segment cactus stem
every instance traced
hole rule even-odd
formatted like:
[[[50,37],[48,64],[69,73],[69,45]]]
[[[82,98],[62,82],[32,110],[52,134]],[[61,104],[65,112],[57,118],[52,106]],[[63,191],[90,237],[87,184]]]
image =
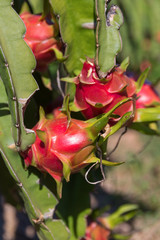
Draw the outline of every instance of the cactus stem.
[[[99,11],[98,0],[95,1],[96,17],[97,22],[96,31],[96,52],[95,63],[97,71],[99,77],[101,78],[99,71],[100,70],[98,58],[99,52],[99,46],[100,48],[99,39],[99,31],[101,19],[99,15]],[[105,0],[105,13],[107,9],[107,8],[108,4],[107,6],[108,0]]]
[[[13,124],[15,122],[17,123],[13,125],[17,129],[16,133],[14,130],[13,132],[13,136],[16,143],[17,141],[19,147],[20,145],[21,140],[20,142],[21,131],[19,121],[20,123],[20,118],[18,109],[19,109],[18,103],[16,95],[15,87],[14,86],[11,72],[5,55],[3,51],[1,45],[0,48],[0,58],[2,63],[4,63],[5,68],[3,69],[2,67],[2,75],[4,74],[5,76],[5,78],[2,77],[2,80],[4,84],[6,89],[8,90],[9,88],[11,91],[11,93],[7,92],[9,93],[7,94],[9,99],[11,98],[14,103],[13,103],[9,101],[9,105],[11,112]]]

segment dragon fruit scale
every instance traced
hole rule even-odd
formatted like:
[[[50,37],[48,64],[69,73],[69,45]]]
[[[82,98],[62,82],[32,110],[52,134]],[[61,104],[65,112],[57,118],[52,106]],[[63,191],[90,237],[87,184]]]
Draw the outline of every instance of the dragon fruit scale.
[[[24,23],[26,27],[26,33],[24,39],[25,41],[31,49],[36,59],[37,63],[36,69],[39,71],[45,71],[47,68],[48,64],[55,60],[56,60],[56,51],[60,52],[61,44],[55,37],[57,29],[57,24],[52,22],[50,18],[48,17],[43,18],[42,15],[35,15],[28,12],[23,12],[20,16]]]
[[[76,92],[74,102],[74,106],[82,112],[86,119],[92,118],[100,114],[110,111],[117,103],[126,98],[135,96],[136,90],[136,86],[135,82],[133,78],[127,76],[124,71],[120,67],[116,67],[107,77],[103,79],[99,79],[97,74],[95,65],[92,60],[88,60],[84,62],[83,67],[81,72],[78,76],[74,78],[74,82],[76,85]],[[114,112],[115,115],[118,115],[112,121],[117,121],[126,113],[133,110],[133,101],[130,101],[117,108]]]

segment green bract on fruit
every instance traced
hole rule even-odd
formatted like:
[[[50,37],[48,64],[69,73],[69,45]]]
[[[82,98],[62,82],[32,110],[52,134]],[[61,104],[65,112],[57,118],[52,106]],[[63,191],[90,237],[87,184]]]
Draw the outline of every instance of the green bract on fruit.
[[[56,40],[55,32],[57,31],[57,24],[52,22],[51,18],[47,17],[43,18],[42,15],[36,15],[26,12],[20,15],[26,27],[26,33],[24,39],[29,46],[32,50],[37,62],[37,67],[35,68],[39,71],[45,71],[47,68],[48,64],[56,59],[56,55],[59,51],[61,47],[61,43],[60,42]]]
[[[136,92],[136,88],[134,79],[127,76],[121,68],[122,67],[116,67],[106,78],[100,79],[99,78],[96,72],[96,68],[94,63],[90,59],[89,61],[85,61],[81,72],[74,80],[76,87],[76,92],[74,102],[74,106],[81,111],[86,118],[89,119],[98,115],[109,111],[119,102],[124,99],[129,97],[133,97]],[[133,102],[130,101],[117,108],[114,112],[115,116],[116,117],[112,119],[115,121],[119,120],[126,112],[133,111]]]

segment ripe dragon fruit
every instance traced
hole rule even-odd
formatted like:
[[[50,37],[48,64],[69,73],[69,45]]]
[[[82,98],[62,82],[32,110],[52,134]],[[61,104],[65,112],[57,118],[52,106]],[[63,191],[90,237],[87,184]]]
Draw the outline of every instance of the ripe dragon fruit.
[[[136,106],[136,108],[143,108],[157,106],[155,105],[160,104],[160,98],[156,92],[155,91],[150,84],[146,84],[146,82],[142,87],[140,91],[137,95]]]
[[[31,14],[27,12],[23,12],[20,16],[24,23],[26,27],[26,33],[24,39],[25,41],[32,50],[33,53],[36,59],[37,63],[36,69],[39,71],[45,71],[47,68],[48,64],[55,60],[56,59],[56,55],[61,47],[61,43],[55,39],[55,33],[57,30],[57,26],[56,22],[55,25],[48,16],[48,18],[43,18],[42,15],[37,15]]]
[[[147,83],[145,83],[142,87],[140,91],[137,93],[136,108],[134,120],[134,122],[155,122],[159,121],[160,117],[159,118],[160,106],[160,98],[151,85]]]
[[[88,225],[86,229],[85,237],[80,240],[109,240],[109,238],[111,234],[111,230],[109,229],[107,224],[106,223],[105,218],[98,218],[97,221],[91,221]]]
[[[36,138],[35,142],[27,152],[22,154],[24,158],[26,166],[32,165],[38,168],[40,171],[49,173],[57,182],[57,189],[60,196],[61,188],[61,181],[63,177],[68,181],[69,181],[70,174],[78,171],[86,166],[91,163],[96,163],[94,162],[101,161],[95,156],[96,145],[96,141],[99,136],[100,131],[104,129],[108,122],[110,113],[106,113],[100,118],[84,121],[74,119],[68,120],[66,115],[61,112],[58,115],[56,111],[56,117],[52,119],[46,119],[44,115],[45,114],[41,114],[40,120],[33,129],[36,133]],[[105,165],[117,165],[117,163],[114,163],[103,160]],[[125,120],[126,121],[130,116],[131,112]]]
[[[136,92],[136,87],[134,79],[125,75],[124,70],[121,69],[121,67],[116,67],[107,77],[103,79],[99,79],[99,78],[96,72],[96,68],[92,60],[88,60],[84,62],[82,70],[80,74],[76,77],[73,80],[76,85],[76,92],[73,107],[81,111],[85,118],[89,119],[103,113],[107,112],[115,106],[121,100],[129,97],[133,97]],[[126,112],[133,111],[133,102],[128,102],[117,108],[114,112],[115,116],[114,121],[118,121]]]

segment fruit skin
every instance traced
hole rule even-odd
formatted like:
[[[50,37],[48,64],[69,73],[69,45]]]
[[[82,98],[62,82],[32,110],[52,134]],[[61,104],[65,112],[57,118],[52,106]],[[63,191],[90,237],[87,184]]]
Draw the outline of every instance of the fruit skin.
[[[137,94],[136,107],[137,109],[140,108],[153,107],[157,105],[158,104],[160,104],[160,98],[153,88],[150,84],[145,83],[142,87],[140,91]]]
[[[127,76],[124,71],[120,67],[116,67],[105,79],[99,79],[98,74],[97,76],[95,65],[92,60],[88,60],[84,62],[83,68],[81,72],[74,80],[76,87],[76,92],[74,101],[74,105],[77,109],[81,110],[82,114],[88,119],[92,118],[100,114],[108,112],[114,106],[123,99],[134,96],[136,92],[136,87],[135,82],[133,78]],[[124,104],[115,110],[113,114],[119,115],[112,120],[118,121],[124,114],[130,111],[133,111],[133,102],[131,101]]]
[[[80,240],[105,240],[109,239],[111,232],[112,231],[108,228],[106,220],[103,218],[98,218],[97,221],[92,221],[88,222],[88,225],[86,229],[85,237]]]
[[[60,113],[55,115],[57,116],[52,119],[47,119],[43,116],[33,129],[36,134],[36,140],[34,144],[30,148],[25,156],[25,163],[27,166],[32,165],[36,167],[43,172],[48,172],[57,182],[61,181],[65,174],[64,171],[68,171],[68,175],[65,176],[66,180],[69,180],[69,176],[70,172],[74,172],[78,171],[82,168],[89,164],[92,159],[94,155],[94,150],[95,146],[94,144],[95,138],[91,139],[87,129],[88,127],[88,123],[78,120],[72,118],[69,124],[66,114]]]
[[[26,33],[24,39],[25,41],[32,50],[37,62],[36,70],[41,71],[45,71],[47,68],[48,64],[57,59],[54,51],[59,50],[61,47],[61,43],[55,39],[57,24],[52,22],[50,18],[48,17],[43,18],[42,15],[35,15],[28,12],[23,12],[20,16],[24,23],[26,27]]]

